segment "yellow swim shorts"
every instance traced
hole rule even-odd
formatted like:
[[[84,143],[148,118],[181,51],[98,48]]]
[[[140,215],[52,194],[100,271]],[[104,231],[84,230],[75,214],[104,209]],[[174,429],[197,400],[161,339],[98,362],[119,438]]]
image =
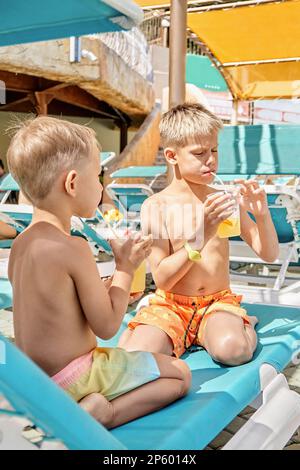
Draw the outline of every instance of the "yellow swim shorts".
[[[77,402],[86,396],[92,393],[101,393],[110,401],[119,396],[139,387],[160,377],[160,371],[153,355],[147,352],[128,352],[120,348],[104,348],[98,347],[88,353],[80,357],[75,359],[62,370],[51,378],[70,395]]]

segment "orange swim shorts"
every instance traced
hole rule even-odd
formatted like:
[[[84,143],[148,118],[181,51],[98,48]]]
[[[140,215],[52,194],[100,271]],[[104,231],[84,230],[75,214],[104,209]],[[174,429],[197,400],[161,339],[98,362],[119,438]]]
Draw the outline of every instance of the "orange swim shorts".
[[[128,326],[132,330],[141,325],[148,325],[155,326],[166,332],[173,342],[173,352],[176,357],[180,357],[186,350],[194,344],[202,346],[204,330],[208,316],[218,311],[227,312],[240,316],[246,324],[250,323],[245,309],[240,306],[242,296],[235,295],[229,290],[220,291],[214,294],[194,297],[180,295],[171,293],[158,289],[154,297],[149,299],[149,305],[140,309]]]

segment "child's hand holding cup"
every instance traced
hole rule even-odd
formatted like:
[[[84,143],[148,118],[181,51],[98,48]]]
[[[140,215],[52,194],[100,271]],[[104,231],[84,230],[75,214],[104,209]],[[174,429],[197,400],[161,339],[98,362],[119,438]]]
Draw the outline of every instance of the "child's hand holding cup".
[[[123,266],[121,268],[130,272],[134,271],[134,274],[130,291],[132,293],[143,292],[145,288],[146,270],[146,262],[145,260],[151,252],[151,248],[153,241],[152,235],[144,236],[139,232],[130,232],[128,231],[122,234],[117,240],[111,241],[112,248],[116,261],[116,265]]]
[[[209,194],[207,198],[209,211],[208,216],[213,222],[217,224],[217,228],[216,232],[219,238],[227,238],[241,235],[240,234],[240,211],[239,206],[240,188],[235,186],[224,186],[224,191],[220,191]]]

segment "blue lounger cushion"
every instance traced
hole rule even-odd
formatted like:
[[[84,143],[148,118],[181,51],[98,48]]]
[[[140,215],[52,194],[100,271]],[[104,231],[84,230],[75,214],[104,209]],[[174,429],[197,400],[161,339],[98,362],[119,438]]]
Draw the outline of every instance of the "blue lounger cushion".
[[[113,178],[154,178],[158,176],[166,173],[167,169],[166,164],[161,166],[132,166],[118,169],[110,175],[112,179]]]
[[[162,410],[115,429],[110,433],[88,416],[35,365],[12,345],[4,342],[7,346],[5,365],[0,363],[0,390],[9,398],[16,409],[23,412],[50,435],[61,438],[70,449],[121,449],[125,447],[129,449],[202,449],[245,407],[257,397],[260,391],[259,369],[262,364],[269,363],[280,371],[287,365],[296,349],[295,342],[300,341],[300,308],[295,308],[245,304],[249,314],[253,314],[259,317],[258,333],[259,343],[254,359],[250,363],[237,367],[225,367],[214,362],[204,350],[185,355],[185,359],[193,371],[193,382],[191,391],[186,397]],[[115,346],[130,317],[128,314],[119,333],[112,341],[101,341],[102,346]]]
[[[137,420],[112,431],[113,435],[129,448],[142,449],[169,449],[202,449],[248,405],[257,397],[260,391],[259,369],[262,364],[267,363],[273,365],[279,373],[290,361],[295,348],[295,342],[300,340],[300,308],[291,308],[262,305],[244,304],[250,315],[255,315],[260,319],[257,329],[259,336],[259,343],[253,361],[242,366],[236,367],[226,367],[218,364],[203,350],[185,355],[185,359],[193,372],[192,389],[188,396],[176,403],[154,414]],[[114,341],[106,343],[115,346],[117,342],[115,337]]]
[[[11,307],[12,307],[12,288],[11,284],[8,279],[4,278],[0,278],[0,309],[5,309]]]
[[[292,226],[287,220],[287,211],[285,207],[276,204],[276,200],[278,199],[278,194],[268,194],[267,197],[271,215],[276,231],[278,237],[279,243],[287,243],[295,241],[295,237]],[[243,240],[239,237],[233,237],[232,240],[240,241]],[[255,219],[253,215],[249,213],[249,215],[255,222]]]
[[[0,395],[4,394],[18,414],[25,416],[43,430],[49,439],[54,438],[60,438],[69,449],[76,450],[123,449],[124,447],[102,426],[81,409],[77,404],[28,358],[7,340],[0,335]]]
[[[0,184],[0,191],[19,191],[20,189],[18,184],[15,180],[10,173],[3,178]]]

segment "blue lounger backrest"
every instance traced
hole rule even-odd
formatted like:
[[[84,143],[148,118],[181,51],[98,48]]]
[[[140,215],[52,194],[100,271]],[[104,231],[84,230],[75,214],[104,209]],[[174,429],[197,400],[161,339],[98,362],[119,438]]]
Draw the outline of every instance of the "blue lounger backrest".
[[[5,309],[11,307],[12,307],[12,288],[11,284],[7,278],[0,278],[0,309]]]
[[[279,243],[285,243],[294,241],[294,235],[293,230],[291,224],[287,220],[287,212],[286,208],[276,203],[277,198],[278,200],[278,195],[274,194],[268,194],[267,197],[271,215],[276,230],[277,236],[278,234]]]
[[[14,408],[18,416],[25,416],[44,431],[49,439],[54,438],[60,439],[70,449],[74,450],[124,449],[123,445],[109,432],[86,413],[53,382],[49,378],[46,374],[12,344],[0,335],[0,391],[9,401]]]
[[[20,189],[18,184],[15,180],[10,173],[3,178],[0,184],[0,191],[19,191]]]
[[[99,248],[102,247],[107,253],[111,254],[112,252],[110,244],[99,234],[86,222],[83,219],[81,222],[82,227],[81,231],[71,229],[71,235],[81,236],[96,244]],[[32,212],[28,211],[29,212],[21,212],[23,211],[18,212],[14,211],[10,212],[6,210],[5,213],[17,222],[24,226],[24,228],[28,226],[31,222],[32,218]],[[20,233],[22,230],[18,226],[17,229]],[[0,248],[1,246],[1,240],[0,242]],[[1,213],[1,206],[0,211]],[[9,245],[9,243],[6,244]]]
[[[274,175],[300,175],[300,125],[269,125],[226,126],[219,134],[219,165],[218,174],[263,175],[267,174]]]
[[[102,248],[106,253],[111,254],[112,254],[112,250],[110,245],[107,240],[106,240],[99,234],[86,222],[82,219],[79,220],[81,220],[82,228],[80,232],[77,230],[72,229],[71,232],[72,235],[84,237],[85,238],[91,242],[95,243],[98,248]]]
[[[278,194],[267,194],[268,203],[271,215],[276,231],[278,237],[279,243],[284,243],[293,242],[295,239],[294,233],[291,224],[287,220],[287,212],[286,208],[276,202],[278,198]],[[232,240],[240,241],[242,239],[239,237],[233,237]],[[256,219],[250,214],[248,215],[254,220]],[[299,231],[300,227],[299,225]],[[300,230],[299,234],[300,235]]]
[[[126,210],[126,212],[130,211],[135,212],[140,212],[141,207],[143,202],[150,196],[144,192],[142,188],[135,188],[127,187],[129,188],[119,187],[111,187],[116,197],[115,200],[119,205],[118,209],[122,211]]]

